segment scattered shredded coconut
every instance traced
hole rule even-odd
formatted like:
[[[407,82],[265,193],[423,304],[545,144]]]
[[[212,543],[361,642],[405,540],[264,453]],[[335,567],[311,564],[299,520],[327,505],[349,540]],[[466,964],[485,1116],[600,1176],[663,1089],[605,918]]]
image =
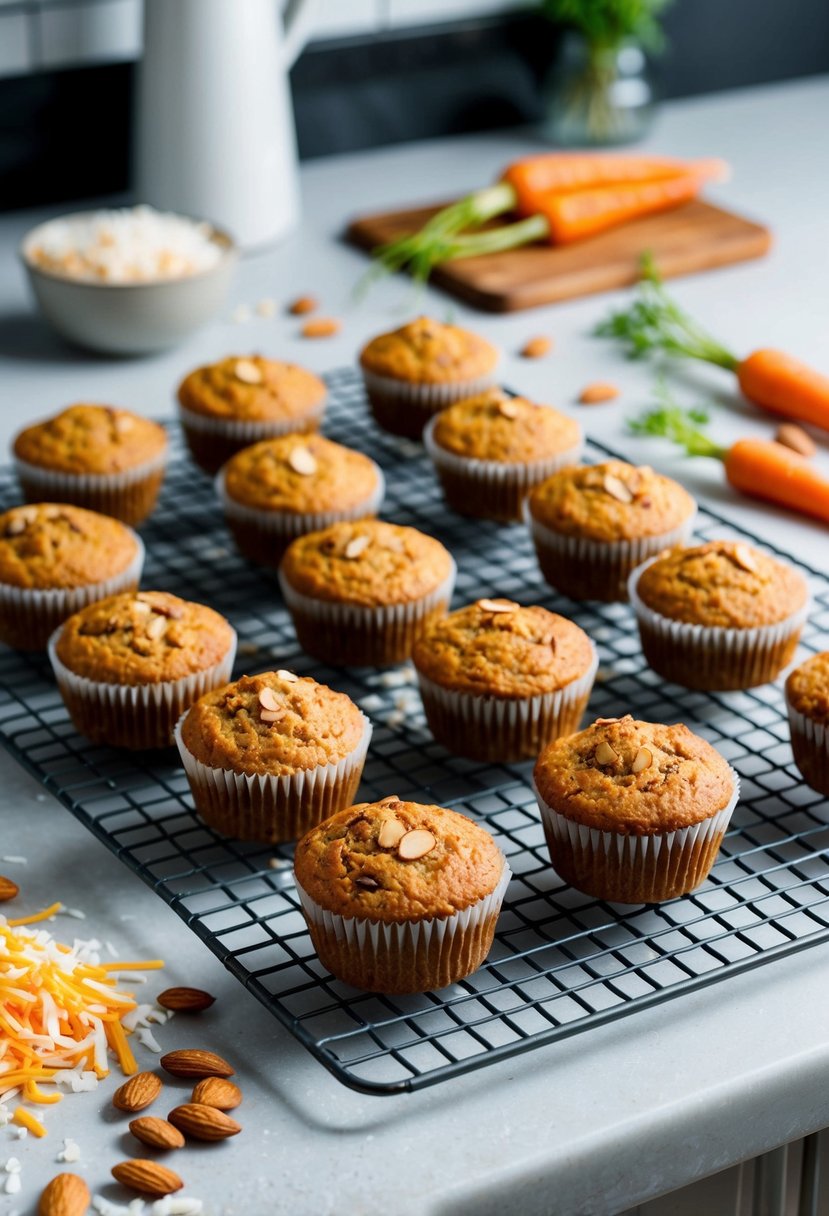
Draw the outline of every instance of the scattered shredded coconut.
[[[84,920],[86,919],[86,915],[82,910],[67,907],[62,905],[59,911],[59,914],[68,916],[75,919]]]
[[[169,1195],[154,1202],[150,1210],[152,1216],[199,1216],[203,1211],[203,1202],[199,1199]]]
[[[22,1181],[21,1176],[19,1172],[15,1172],[6,1178],[4,1187],[5,1193],[10,1195],[17,1194],[21,1191]]]
[[[150,1050],[156,1053],[161,1053],[162,1048],[154,1036],[151,1030],[145,1026],[136,1031],[136,1039]]]
[[[251,321],[251,312],[249,306],[242,304],[235,308],[231,316],[232,322],[236,324],[243,324]]]
[[[20,1173],[22,1169],[21,1163],[17,1158],[12,1156],[7,1159],[4,1166],[5,1172],[10,1175]]]
[[[263,318],[270,318],[274,316],[276,312],[276,303],[274,299],[270,298],[263,298],[258,301],[256,305],[256,313]]]
[[[81,1154],[79,1145],[71,1138],[66,1137],[63,1141],[64,1146],[63,1150],[58,1153],[56,1159],[60,1163],[72,1163],[77,1162],[80,1158]]]
[[[7,1107],[0,1105],[0,1127],[6,1126],[12,1120],[12,1114]]]
[[[127,1206],[114,1203],[99,1195],[95,1195],[92,1200],[92,1206],[99,1216],[141,1216],[144,1210],[144,1200],[134,1200]]]
[[[27,865],[29,860],[25,856],[13,855],[3,855],[1,859],[4,863]]]
[[[106,940],[104,944],[107,951],[110,957],[116,958],[119,956],[119,952],[111,941]]]

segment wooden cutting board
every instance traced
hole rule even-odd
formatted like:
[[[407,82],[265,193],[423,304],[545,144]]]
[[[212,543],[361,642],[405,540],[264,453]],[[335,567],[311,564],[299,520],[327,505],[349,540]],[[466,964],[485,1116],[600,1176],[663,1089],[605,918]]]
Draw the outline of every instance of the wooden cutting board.
[[[570,246],[554,247],[540,244],[443,264],[433,271],[432,281],[471,305],[491,312],[510,312],[631,285],[636,281],[641,253],[650,250],[662,275],[667,278],[693,273],[763,256],[771,246],[771,232],[761,225],[699,200],[675,210],[643,219]],[[413,232],[440,208],[434,206],[359,217],[348,225],[347,239],[367,250]]]

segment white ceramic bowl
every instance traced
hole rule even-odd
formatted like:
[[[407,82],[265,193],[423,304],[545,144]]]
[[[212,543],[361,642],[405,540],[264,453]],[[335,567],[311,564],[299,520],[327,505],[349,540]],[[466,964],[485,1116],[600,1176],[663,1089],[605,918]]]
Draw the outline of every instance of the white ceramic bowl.
[[[20,247],[20,257],[28,276],[34,296],[44,317],[61,336],[83,347],[108,354],[131,355],[144,354],[173,347],[214,317],[220,309],[226,296],[238,256],[236,246],[228,234],[213,227],[211,237],[223,252],[216,265],[186,277],[129,283],[100,283],[63,276],[41,268],[27,259],[26,250],[36,237],[36,227],[24,237]]]

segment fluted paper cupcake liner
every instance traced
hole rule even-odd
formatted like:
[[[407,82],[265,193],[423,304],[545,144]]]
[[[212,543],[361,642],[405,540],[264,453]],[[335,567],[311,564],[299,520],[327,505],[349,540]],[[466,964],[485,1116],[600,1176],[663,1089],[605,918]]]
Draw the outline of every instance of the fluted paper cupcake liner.
[[[136,555],[123,570],[103,580],[78,587],[45,589],[22,588],[0,583],[0,641],[21,650],[41,650],[46,648],[51,635],[67,618],[88,605],[111,595],[138,589],[146,553],[143,543],[137,533],[131,533],[136,544]]]
[[[700,822],[668,833],[647,835],[631,835],[595,829],[572,821],[549,806],[535,787],[535,791],[553,867],[566,882],[589,895],[611,902],[635,904],[662,902],[690,892],[702,883],[710,871],[739,798],[740,786],[738,775],[732,770],[734,786],[732,796],[726,806]]]
[[[305,434],[319,430],[326,406],[325,397],[306,414],[296,418],[255,420],[218,418],[199,414],[178,405],[178,416],[188,448],[195,463],[210,475],[216,474],[224,463],[239,451],[259,441],[291,433]]]
[[[385,666],[405,661],[410,655],[417,638],[432,619],[445,613],[451,600],[457,568],[453,560],[450,573],[434,590],[416,600],[403,604],[367,606],[335,602],[310,597],[295,590],[279,569],[279,582],[301,646],[309,654],[327,663],[340,666]]]
[[[27,502],[52,502],[76,505],[114,517],[129,525],[137,525],[143,522],[154,509],[165,473],[168,453],[167,448],[159,455],[135,467],[115,473],[71,473],[40,467],[15,457],[14,464],[23,495]]]
[[[392,994],[414,993],[438,990],[471,974],[482,964],[490,950],[499,913],[511,876],[508,864],[504,859],[504,867],[497,886],[491,893],[467,908],[446,917],[390,923],[332,913],[315,902],[297,881],[297,890],[313,944],[321,962],[337,978],[358,988]]]
[[[818,722],[796,710],[789,701],[787,695],[787,710],[790,727],[792,748],[796,765],[808,785],[820,793],[829,797],[829,725]]]
[[[467,380],[451,382],[412,382],[378,375],[365,369],[361,369],[372,414],[379,425],[389,433],[417,440],[421,439],[424,426],[433,416],[453,403],[480,394],[495,384],[499,367],[497,363],[489,373]]]
[[[70,671],[57,656],[57,645],[62,631],[60,626],[49,640],[48,655],[63,699],[75,728],[92,742],[138,750],[172,746],[174,728],[182,714],[203,694],[230,681],[237,643],[235,630],[230,645],[224,656],[211,667],[176,680],[137,685],[116,684],[93,680]]]
[[[247,774],[209,766],[198,760],[183,743],[182,734],[184,716],[175,727],[175,739],[190,786],[197,811],[210,826],[230,837],[272,844],[297,838],[324,819],[353,804],[361,777],[372,732],[371,722],[365,717],[363,733],[356,747],[338,762],[321,765],[289,775]]]
[[[501,462],[461,456],[443,448],[433,439],[436,420],[434,416],[423,430],[423,441],[427,452],[435,467],[447,504],[461,514],[504,522],[520,521],[523,517],[522,504],[531,489],[562,468],[580,462],[584,445],[582,438],[573,446],[547,458],[525,462]]]
[[[780,622],[746,629],[701,625],[673,620],[654,611],[643,602],[636,591],[641,574],[656,558],[652,558],[633,571],[629,580],[629,595],[637,618],[643,652],[650,666],[663,677],[686,687],[710,691],[741,690],[773,681],[793,658],[809,608],[808,600],[799,610]]]
[[[385,495],[385,481],[381,468],[372,460],[377,477],[376,489],[360,503],[343,509],[314,512],[299,512],[259,509],[238,503],[226,491],[224,469],[216,477],[216,488],[227,523],[242,554],[256,563],[277,567],[289,544],[298,536],[324,528],[338,521],[357,520],[376,516]]]
[[[577,730],[589,699],[598,666],[598,656],[591,642],[593,655],[588,672],[557,691],[520,698],[508,699],[443,688],[418,671],[419,688],[428,725],[436,740],[454,754],[485,761],[506,763],[535,758],[546,743]]]
[[[527,507],[526,512],[540,568],[546,581],[557,590],[575,600],[624,601],[628,599],[628,579],[631,571],[648,558],[676,545],[685,543],[691,535],[696,517],[696,508],[679,526],[654,536],[605,542],[560,533],[537,521]]]

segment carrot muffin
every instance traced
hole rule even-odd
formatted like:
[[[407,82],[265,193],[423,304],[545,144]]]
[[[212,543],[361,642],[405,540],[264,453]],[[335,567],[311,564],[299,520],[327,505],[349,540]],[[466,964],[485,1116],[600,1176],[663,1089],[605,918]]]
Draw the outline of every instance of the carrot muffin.
[[[288,433],[308,433],[318,430],[324,411],[327,391],[324,382],[313,373],[297,365],[253,355],[244,357],[232,356],[192,371],[182,382],[178,390],[179,416],[185,438],[194,461],[212,475],[235,453],[257,441]]]
[[[496,923],[510,875],[506,860],[488,832],[465,816],[438,806],[402,801],[392,796],[375,803],[359,804],[343,810],[313,829],[298,843],[294,860],[297,889],[313,944],[322,963],[339,979],[362,989],[389,993],[413,993],[440,989],[465,977],[480,967],[491,947]]]
[[[291,435],[263,441],[238,453],[227,462],[218,475],[217,488],[229,527],[243,555],[264,565],[277,565],[291,539],[339,521],[373,517],[379,508],[385,490],[381,468],[367,456],[317,435],[303,436]]]
[[[63,698],[75,728],[93,742],[136,749],[171,746],[176,720],[200,695],[228,680],[236,650],[236,634],[227,621],[210,608],[157,590],[116,595],[90,605],[69,618],[49,640],[49,657]]]
[[[452,753],[493,762],[512,762],[536,757],[545,743],[577,729],[588,701],[598,663],[595,647],[585,633],[574,622],[538,606],[524,607],[506,599],[482,599],[430,624],[414,645],[413,657],[427,720],[434,737]]]
[[[128,524],[139,524],[153,511],[163,479],[168,453],[168,439],[165,429],[157,423],[122,409],[97,404],[75,404],[46,421],[31,425],[19,433],[12,444],[16,470],[24,498],[30,502],[54,501],[74,504],[110,515]]]
[[[279,570],[280,584],[300,642],[306,652],[334,665],[386,665],[404,661],[411,653],[416,638],[432,619],[444,615],[451,599],[456,567],[451,554],[439,541],[415,529],[374,520],[342,522],[295,539],[287,549]]]
[[[566,882],[590,895],[613,902],[646,903],[669,900],[697,888],[710,871],[739,796],[739,778],[717,751],[683,725],[647,724],[627,716],[616,719],[599,719],[582,732],[555,740],[541,754],[533,771],[536,793],[553,867]]]
[[[579,461],[583,446],[583,434],[577,422],[549,406],[540,405],[521,397],[510,397],[499,388],[493,387],[484,393],[449,406],[427,424],[423,436],[427,451],[435,467],[448,505],[462,514],[505,522],[522,520],[523,501],[530,489],[558,470]]]
[[[214,828],[232,837],[269,843],[293,839],[353,801],[359,784],[371,734],[370,722],[346,695],[285,670],[244,677],[200,697],[176,727],[176,740],[199,814]]]
[[[807,582],[794,568],[745,543],[736,541],[713,541],[693,548],[675,550],[644,564],[630,576],[630,595],[638,620],[643,650],[650,665],[662,676],[690,688],[713,690],[745,689],[774,680],[793,657],[808,610]]]
[[[492,384],[499,359],[499,351],[482,337],[453,325],[447,325],[425,317],[420,317],[395,331],[377,336],[364,347],[359,358],[369,403],[375,419],[382,428],[396,435],[420,440],[424,426],[433,415],[454,402],[481,392]]]
[[[43,649],[54,629],[73,613],[94,601],[122,591],[135,590],[139,585],[145,549],[139,537],[129,528],[113,518],[70,505],[42,503],[16,507],[0,515],[0,641],[23,650]]]
[[[528,500],[529,521],[540,568],[547,582],[569,598],[617,601],[628,599],[627,580],[631,570],[647,558],[690,537],[696,513],[696,503],[678,483],[646,466],[635,467],[617,459],[596,465],[568,468],[556,473],[531,491]]]
[[[808,784],[820,793],[829,797],[829,650],[811,657],[791,672],[786,682],[785,691],[794,757],[798,768]]]

